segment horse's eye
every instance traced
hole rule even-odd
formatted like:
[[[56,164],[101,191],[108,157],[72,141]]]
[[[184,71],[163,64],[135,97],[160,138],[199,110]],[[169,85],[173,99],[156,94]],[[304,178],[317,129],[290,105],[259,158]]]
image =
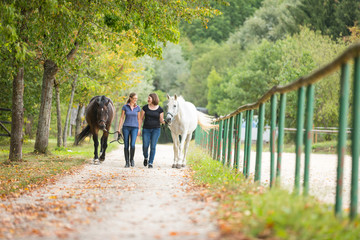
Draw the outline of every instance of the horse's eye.
[[[172,106],[175,107],[176,107],[176,105]]]

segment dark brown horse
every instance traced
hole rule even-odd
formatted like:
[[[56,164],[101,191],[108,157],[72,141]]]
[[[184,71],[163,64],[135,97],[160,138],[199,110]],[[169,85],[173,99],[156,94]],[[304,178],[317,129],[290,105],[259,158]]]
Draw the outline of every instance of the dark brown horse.
[[[80,134],[76,136],[75,145],[78,145],[86,136],[93,135],[94,147],[95,148],[94,155],[94,163],[97,164],[105,160],[105,153],[107,146],[107,141],[112,121],[114,117],[114,112],[115,112],[113,103],[110,98],[108,98],[105,96],[97,96],[92,98],[86,108],[85,113],[85,117],[88,125],[84,128]],[[98,159],[98,147],[99,143],[98,138],[98,134],[99,130],[103,130],[103,134],[101,138],[100,159]]]

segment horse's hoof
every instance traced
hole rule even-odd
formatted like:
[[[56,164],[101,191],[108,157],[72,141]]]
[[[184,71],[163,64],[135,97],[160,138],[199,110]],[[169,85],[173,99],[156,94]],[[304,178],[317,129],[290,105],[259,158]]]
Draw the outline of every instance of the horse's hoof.
[[[180,166],[184,167],[187,165],[183,164]]]
[[[100,163],[99,159],[95,159],[93,160],[94,164],[95,165],[99,165]]]
[[[100,163],[103,163],[105,160],[105,158],[101,159],[103,158],[98,159],[100,160]]]
[[[176,168],[176,164],[174,164],[173,163],[172,168]]]
[[[176,168],[179,169],[181,168],[181,164],[176,164]]]

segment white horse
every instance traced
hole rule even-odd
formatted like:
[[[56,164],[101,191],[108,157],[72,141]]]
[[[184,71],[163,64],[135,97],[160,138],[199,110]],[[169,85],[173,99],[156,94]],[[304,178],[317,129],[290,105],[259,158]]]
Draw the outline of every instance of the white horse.
[[[217,126],[211,124],[212,120],[209,116],[203,113],[199,112],[193,104],[184,100],[183,97],[174,95],[174,97],[167,96],[169,101],[167,105],[168,106],[167,115],[165,120],[170,128],[173,141],[174,157],[174,162],[172,166],[174,168],[180,168],[186,166],[186,155],[188,148],[192,135],[198,124],[206,131],[212,128],[214,128]],[[179,136],[181,136],[181,142],[180,144]]]

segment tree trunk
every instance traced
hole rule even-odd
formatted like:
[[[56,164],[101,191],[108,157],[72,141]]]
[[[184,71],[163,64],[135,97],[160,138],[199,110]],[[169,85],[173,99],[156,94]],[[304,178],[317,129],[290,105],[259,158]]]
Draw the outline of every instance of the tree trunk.
[[[78,135],[81,131],[81,124],[82,120],[81,117],[83,116],[81,116],[83,105],[82,103],[79,103],[77,115],[76,120],[75,132],[75,136]]]
[[[116,104],[117,106],[115,108],[115,114],[114,121],[112,121],[116,124],[113,125],[113,130],[115,133],[118,129],[118,125],[120,120],[119,121],[121,114],[121,110],[122,112],[121,106],[118,105],[120,104]]]
[[[55,76],[58,71],[58,67],[57,67],[56,63],[51,60],[46,60],[44,64],[43,82],[42,85],[41,103],[37,131],[35,145],[35,152],[46,153],[47,151],[50,126],[51,113],[52,97],[54,81]]]
[[[57,118],[57,147],[61,147],[62,145],[62,130],[61,119],[61,115],[60,102],[61,104],[60,97],[60,91],[59,87],[60,83],[55,78],[54,85],[55,83],[56,100]]]
[[[32,127],[33,129],[34,117],[31,115],[27,117],[27,121],[25,123],[25,135],[28,135],[31,140],[33,137],[33,131]]]
[[[22,150],[23,130],[22,132],[23,124],[23,118],[24,114],[23,105],[24,81],[24,67],[20,67],[18,72],[13,81],[12,109],[11,137],[10,143],[10,147],[9,160],[12,161],[17,161],[22,159]]]
[[[65,148],[67,145],[67,132],[70,120],[70,115],[73,102],[74,95],[76,87],[78,76],[77,74],[73,79],[73,81],[71,95],[69,102],[67,114],[64,128],[63,135],[63,144]]]

